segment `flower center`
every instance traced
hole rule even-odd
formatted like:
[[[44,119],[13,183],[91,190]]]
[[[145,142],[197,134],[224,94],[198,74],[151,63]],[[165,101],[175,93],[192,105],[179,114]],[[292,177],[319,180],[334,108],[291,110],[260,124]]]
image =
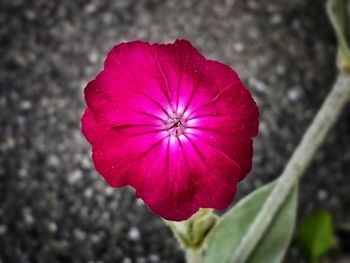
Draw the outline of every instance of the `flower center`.
[[[179,136],[184,133],[185,129],[184,120],[180,117],[175,116],[171,117],[169,115],[169,119],[167,120],[165,129],[167,130],[170,136]]]
[[[177,128],[181,126],[179,125],[182,125],[181,120],[178,118],[174,118],[173,120],[173,124],[174,123],[172,127],[169,128],[175,128],[173,127]]]

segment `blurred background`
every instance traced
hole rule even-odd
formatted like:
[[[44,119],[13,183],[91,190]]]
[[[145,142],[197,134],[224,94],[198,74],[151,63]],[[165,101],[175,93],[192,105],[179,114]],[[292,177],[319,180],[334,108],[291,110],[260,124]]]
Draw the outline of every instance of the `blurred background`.
[[[336,75],[335,61],[336,41],[324,9],[325,1],[281,0],[260,1],[256,0],[117,0],[113,1],[99,0],[52,1],[44,0],[0,0],[0,262],[119,262],[123,263],[168,262],[184,262],[182,254],[170,232],[159,217],[154,214],[140,201],[136,199],[130,189],[113,189],[94,171],[90,156],[90,148],[80,132],[80,118],[84,108],[83,87],[101,70],[106,53],[117,43],[138,39],[154,42],[172,42],[177,38],[188,38],[205,56],[229,64],[238,72],[253,94],[261,110],[260,134],[255,141],[254,166],[252,172],[240,185],[236,201],[254,189],[276,178],[280,173],[310,122],[330,89]],[[298,226],[307,215],[321,208],[329,212],[334,223],[335,239],[332,249],[322,258],[321,262],[349,262],[350,194],[350,112],[348,107],[330,133],[301,182]],[[295,237],[284,262],[307,262]]]

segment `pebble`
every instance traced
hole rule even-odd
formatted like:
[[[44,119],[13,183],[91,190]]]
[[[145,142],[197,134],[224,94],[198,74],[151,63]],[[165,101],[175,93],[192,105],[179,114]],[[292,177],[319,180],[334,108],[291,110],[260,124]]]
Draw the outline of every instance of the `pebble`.
[[[60,163],[60,161],[56,155],[49,155],[48,159],[47,160],[48,165],[54,168],[55,168],[59,167]]]
[[[96,63],[98,60],[98,56],[97,52],[91,52],[88,57],[90,62],[92,63]]]
[[[24,178],[28,176],[28,171],[24,168],[20,168],[18,172],[19,177]]]
[[[129,258],[124,258],[122,262],[123,263],[132,263],[132,260]]]
[[[75,170],[68,176],[68,180],[69,184],[74,184],[81,180],[82,178],[82,171],[80,170]]]
[[[160,260],[160,258],[158,254],[153,254],[149,255],[149,261],[153,263],[159,262]]]
[[[101,242],[101,241],[103,237],[101,234],[93,234],[92,236],[91,234],[91,239],[93,243],[97,243]]]
[[[0,150],[3,151],[7,151],[14,148],[16,146],[16,142],[14,138],[12,137],[7,137],[4,142],[0,142]]]
[[[236,52],[241,53],[244,49],[244,44],[240,42],[236,42],[238,43],[234,43],[233,47]]]
[[[6,234],[7,230],[7,226],[5,225],[0,225],[0,235],[2,235]]]
[[[137,198],[136,201],[136,205],[140,207],[146,206],[145,205],[145,204],[143,200],[139,198]]]
[[[57,227],[56,223],[52,222],[49,222],[48,227],[48,228],[51,233],[55,233],[57,231]]]
[[[75,239],[80,240],[78,241],[82,241],[86,239],[86,232],[85,234],[82,230],[78,229],[74,229],[73,234]]]
[[[251,80],[250,78],[250,84],[258,91],[262,93],[265,93],[267,89],[267,85],[262,81],[257,79],[252,78]]]
[[[324,201],[326,200],[328,196],[328,192],[326,190],[320,189],[319,191],[318,189],[317,196],[320,201]]]
[[[282,75],[285,74],[286,70],[286,67],[282,64],[278,64],[276,68],[276,72],[278,75]]]
[[[84,11],[88,14],[90,14],[96,11],[97,7],[96,3],[94,2],[92,2],[87,5],[86,6]]]
[[[282,16],[279,14],[274,14],[271,18],[270,22],[272,23],[270,24],[276,25],[281,24],[282,20]]]
[[[32,212],[25,212],[24,215],[24,219],[27,225],[32,225],[34,222],[34,218],[31,213]]]
[[[82,168],[86,169],[90,169],[92,167],[91,160],[90,158],[84,157],[81,159],[81,164]]]
[[[84,197],[88,199],[90,199],[92,197],[93,193],[93,189],[91,188],[86,188],[84,192]]]
[[[32,108],[32,104],[31,102],[26,100],[27,101],[22,101],[20,105],[21,109],[24,110],[28,110]]]
[[[140,234],[139,230],[135,227],[131,227],[129,230],[128,234],[128,238],[133,241],[138,241],[140,238]]]
[[[295,87],[291,88],[288,92],[288,98],[292,101],[297,101],[302,97],[302,93],[300,88],[298,87]]]

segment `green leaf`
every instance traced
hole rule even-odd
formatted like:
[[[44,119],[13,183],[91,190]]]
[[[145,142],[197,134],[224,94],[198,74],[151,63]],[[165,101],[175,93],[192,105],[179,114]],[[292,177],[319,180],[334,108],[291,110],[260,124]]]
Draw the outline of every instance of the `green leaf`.
[[[315,262],[332,247],[333,242],[334,238],[333,230],[332,217],[328,212],[324,210],[320,210],[306,217],[300,226],[298,230],[298,242],[303,249],[307,254],[312,261]]]
[[[215,262],[226,263],[231,262],[235,250],[238,246],[241,240],[254,220],[271,191],[275,183],[271,183],[254,191],[232,208],[222,217],[217,225],[211,232],[208,237],[207,241],[206,262],[211,263]],[[289,244],[293,231],[295,222],[297,203],[297,196],[298,190],[296,185],[276,215],[267,231],[247,261],[250,263],[280,263]]]

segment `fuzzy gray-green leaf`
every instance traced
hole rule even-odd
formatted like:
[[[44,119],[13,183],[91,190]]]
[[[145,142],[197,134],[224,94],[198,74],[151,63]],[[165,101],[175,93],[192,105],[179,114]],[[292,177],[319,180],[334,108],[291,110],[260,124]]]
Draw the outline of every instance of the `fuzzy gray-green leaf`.
[[[272,189],[275,183],[271,183],[253,192],[228,211],[220,220],[216,227],[211,231],[207,241],[208,246],[206,254],[206,263],[219,262],[226,263],[230,262],[236,248],[261,208]],[[297,203],[297,187],[294,187],[292,192],[286,200],[273,220],[271,225],[249,258],[246,262],[253,263],[277,263],[281,262],[290,241],[293,232],[295,220]]]

